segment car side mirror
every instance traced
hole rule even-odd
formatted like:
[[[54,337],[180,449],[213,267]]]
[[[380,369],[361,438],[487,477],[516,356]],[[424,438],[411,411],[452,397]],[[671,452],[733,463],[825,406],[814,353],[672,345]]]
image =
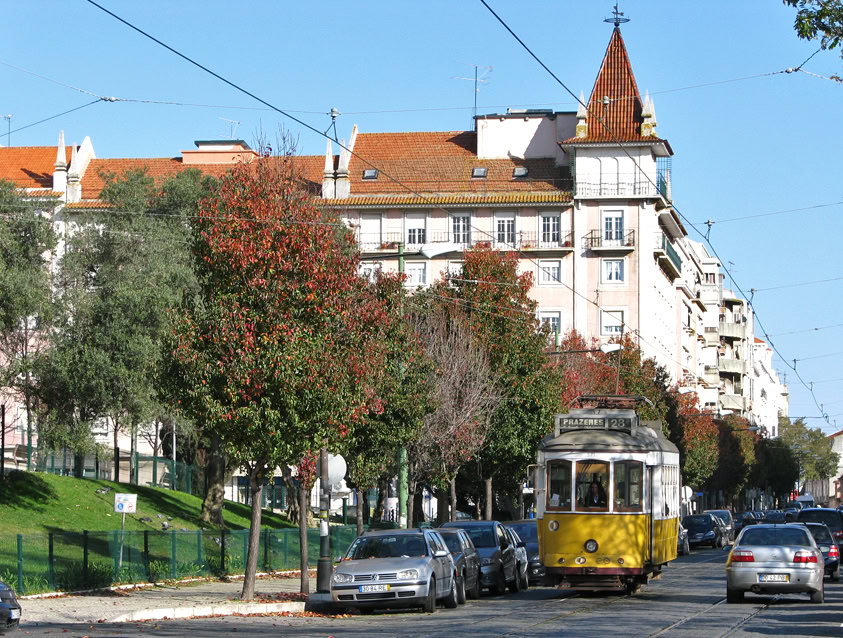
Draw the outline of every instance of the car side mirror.
[[[731,550],[733,546],[731,544],[727,544],[725,542],[722,548],[722,551],[731,551]]]
[[[523,541],[522,541],[517,544],[517,547],[522,548],[526,548],[526,543]]]
[[[434,553],[434,557],[439,558],[446,557],[450,553],[444,550],[436,550]]]

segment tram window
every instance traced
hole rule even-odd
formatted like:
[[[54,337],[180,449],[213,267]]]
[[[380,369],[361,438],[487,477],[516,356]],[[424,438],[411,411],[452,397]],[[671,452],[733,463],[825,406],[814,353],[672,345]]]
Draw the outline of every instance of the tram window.
[[[558,510],[571,511],[571,493],[572,463],[569,461],[560,460],[548,462],[548,471],[547,510]]]
[[[615,462],[615,511],[642,511],[642,463],[633,461]]]
[[[577,465],[577,509],[581,511],[608,511],[608,503],[609,463],[601,461],[579,461]]]

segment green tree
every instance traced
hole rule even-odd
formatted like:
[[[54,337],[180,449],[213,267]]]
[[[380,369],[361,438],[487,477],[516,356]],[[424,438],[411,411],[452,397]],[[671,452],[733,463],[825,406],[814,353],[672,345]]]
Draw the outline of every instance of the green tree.
[[[167,377],[173,385],[175,405],[219,438],[226,455],[249,476],[252,511],[246,571],[241,599],[253,598],[258,552],[263,482],[279,466],[293,464],[323,446],[338,451],[368,411],[383,409],[377,393],[386,355],[389,314],[368,283],[357,274],[359,259],[353,237],[333,212],[316,209],[299,183],[286,177],[287,159],[271,158],[235,167],[200,206],[194,253],[200,288],[199,302],[182,307],[174,324]]]
[[[789,448],[798,462],[799,468],[799,478],[801,482],[808,480],[826,480],[835,475],[841,456],[832,449],[833,441],[818,428],[809,428],[803,419],[798,419],[792,422],[787,418],[780,418],[779,423],[780,439],[785,446]]]
[[[14,185],[0,180],[0,385],[24,403],[27,417],[27,439],[31,442],[38,392],[38,381],[34,371],[48,344],[48,331],[54,306],[52,302],[49,257],[58,242],[49,216],[54,202],[41,203],[33,199],[21,197]]]
[[[792,449],[782,443],[781,439],[762,439],[758,441],[756,448],[756,457],[757,461],[752,480],[754,484],[762,488],[781,502],[787,501],[799,477],[799,463]]]
[[[797,9],[794,28],[799,38],[810,41],[819,39],[823,49],[833,49],[838,47],[843,37],[843,0],[783,0],[784,4]]]

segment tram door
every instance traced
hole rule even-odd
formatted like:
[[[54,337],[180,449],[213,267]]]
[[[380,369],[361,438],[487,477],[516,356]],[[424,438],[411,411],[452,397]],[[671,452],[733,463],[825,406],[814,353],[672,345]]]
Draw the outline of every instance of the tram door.
[[[655,470],[654,466],[647,466],[648,501],[649,523],[649,555],[648,560],[650,567],[655,564],[654,550],[655,550],[656,514],[657,510],[655,502]]]

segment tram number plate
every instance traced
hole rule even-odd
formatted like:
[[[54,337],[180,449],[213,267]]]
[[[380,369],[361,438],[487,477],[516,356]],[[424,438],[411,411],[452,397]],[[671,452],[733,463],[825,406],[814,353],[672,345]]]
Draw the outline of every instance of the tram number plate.
[[[782,582],[786,583],[789,582],[789,574],[759,574],[759,582]]]
[[[376,585],[363,585],[359,586],[359,593],[379,592],[383,592],[390,591],[390,585],[382,584]]]

